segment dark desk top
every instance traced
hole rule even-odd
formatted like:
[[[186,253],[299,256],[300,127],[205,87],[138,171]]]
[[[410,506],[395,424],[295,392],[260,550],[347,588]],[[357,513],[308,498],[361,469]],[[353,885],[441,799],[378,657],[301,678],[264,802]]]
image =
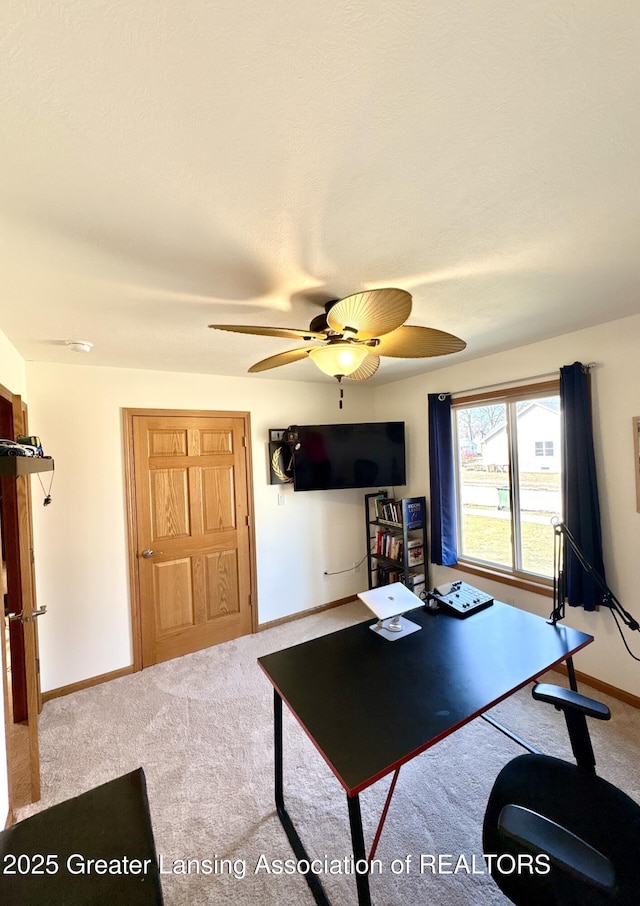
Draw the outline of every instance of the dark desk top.
[[[424,627],[419,632],[390,642],[368,629],[374,619],[257,659],[260,665],[350,795],[357,793],[485,711],[551,667],[559,663],[592,641],[594,637],[561,625],[551,626],[545,619],[496,601],[494,605],[463,620],[442,613],[430,614],[419,608],[405,616]]]

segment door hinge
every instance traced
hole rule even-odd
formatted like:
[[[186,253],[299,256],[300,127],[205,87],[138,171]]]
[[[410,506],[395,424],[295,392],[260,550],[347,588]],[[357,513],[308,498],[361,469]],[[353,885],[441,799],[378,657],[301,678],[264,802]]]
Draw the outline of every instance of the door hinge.
[[[30,561],[32,565],[35,563],[34,549],[32,547],[30,550]]]
[[[243,438],[243,445],[244,447],[248,447],[248,439],[246,435],[244,435]]]
[[[40,673],[40,659],[38,658],[36,658],[35,663],[36,670],[36,674],[39,675]]]
[[[247,514],[245,518],[246,518],[246,526],[249,527],[251,526],[251,518],[249,514]]]

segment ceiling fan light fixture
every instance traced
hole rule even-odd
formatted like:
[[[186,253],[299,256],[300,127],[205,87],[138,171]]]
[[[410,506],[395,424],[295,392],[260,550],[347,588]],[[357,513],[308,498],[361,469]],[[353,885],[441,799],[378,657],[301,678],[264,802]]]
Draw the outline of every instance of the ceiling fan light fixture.
[[[365,346],[349,343],[339,342],[311,349],[308,353],[317,367],[326,374],[339,379],[356,371],[363,364],[369,353]]]

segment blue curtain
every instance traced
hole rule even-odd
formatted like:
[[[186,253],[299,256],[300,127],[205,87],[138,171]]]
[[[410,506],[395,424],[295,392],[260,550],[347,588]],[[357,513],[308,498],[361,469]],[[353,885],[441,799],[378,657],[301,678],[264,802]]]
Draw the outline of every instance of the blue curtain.
[[[588,372],[580,362],[560,368],[560,395],[562,416],[563,470],[563,517],[565,523],[588,562],[605,581],[602,547],[602,537],[593,440],[590,385]],[[603,593],[588,571],[581,566],[572,550],[567,546],[565,565],[567,602],[572,606],[582,606],[590,612],[603,602]]]
[[[456,510],[453,442],[451,412],[451,397],[447,394],[428,394],[430,493],[431,561],[436,564],[449,566],[457,563]]]

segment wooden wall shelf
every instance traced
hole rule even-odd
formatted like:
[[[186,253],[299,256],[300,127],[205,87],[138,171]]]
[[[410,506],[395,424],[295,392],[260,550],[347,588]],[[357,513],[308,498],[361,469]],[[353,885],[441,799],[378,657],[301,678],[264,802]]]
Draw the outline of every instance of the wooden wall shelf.
[[[54,462],[51,458],[16,456],[2,456],[0,459],[0,476],[5,476],[16,477],[22,475],[54,470]]]

